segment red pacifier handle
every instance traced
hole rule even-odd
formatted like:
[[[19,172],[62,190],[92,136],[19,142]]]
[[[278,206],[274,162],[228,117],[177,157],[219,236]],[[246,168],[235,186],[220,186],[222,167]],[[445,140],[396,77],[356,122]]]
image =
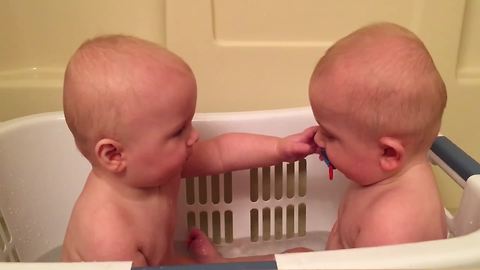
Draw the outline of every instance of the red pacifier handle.
[[[331,164],[327,167],[329,167],[329,179],[332,180],[333,180],[333,165]]]
[[[321,148],[320,153],[321,157],[328,167],[329,173],[329,179],[332,180],[333,180],[333,170],[336,169],[331,162],[328,157],[326,152],[325,148]]]

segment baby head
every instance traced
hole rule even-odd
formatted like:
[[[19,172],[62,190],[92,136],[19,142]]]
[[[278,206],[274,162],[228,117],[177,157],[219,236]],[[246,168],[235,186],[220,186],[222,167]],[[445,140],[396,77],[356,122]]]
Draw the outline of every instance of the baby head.
[[[190,150],[191,145],[196,141],[196,134],[190,125],[195,110],[196,98],[196,83],[192,71],[181,58],[151,42],[128,36],[113,35],[97,37],[82,44],[70,59],[65,73],[63,102],[66,121],[75,139],[76,144],[81,152],[90,162],[95,173],[124,178],[127,182],[134,178],[139,185],[147,186],[159,183],[151,183],[152,178],[158,181],[178,176]]]
[[[312,109],[319,124],[319,130],[316,140],[320,147],[325,148],[333,164],[342,171],[351,171],[343,166],[341,158],[336,161],[337,151],[342,151],[351,158],[358,158],[354,165],[346,163],[358,172],[346,177],[362,179],[362,175],[368,175],[360,167],[373,167],[374,162],[380,165],[377,172],[371,172],[370,178],[379,179],[386,172],[395,173],[406,161],[420,157],[425,158],[428,150],[439,131],[442,116],[446,101],[446,92],[444,83],[437,70],[430,55],[422,42],[410,31],[400,26],[387,23],[381,23],[364,27],[352,33],[335,43],[318,62],[311,77],[309,92]]]

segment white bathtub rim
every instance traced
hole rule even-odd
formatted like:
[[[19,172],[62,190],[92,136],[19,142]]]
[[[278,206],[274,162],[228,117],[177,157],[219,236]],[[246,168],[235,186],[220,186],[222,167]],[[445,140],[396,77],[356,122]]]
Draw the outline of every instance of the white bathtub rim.
[[[193,120],[211,121],[226,120],[231,120],[233,118],[245,120],[259,118],[265,118],[266,115],[275,118],[292,117],[300,115],[313,115],[310,106],[302,106],[300,107],[295,107],[279,109],[256,110],[232,112],[201,112],[195,113]],[[17,126],[27,124],[32,122],[45,121],[53,118],[57,118],[60,120],[66,120],[62,111],[53,111],[49,112],[38,113],[19,117],[0,122],[0,126]]]
[[[29,126],[33,124],[39,124],[51,121],[52,119],[57,120],[66,121],[64,116],[63,111],[53,111],[51,112],[47,112],[28,115],[15,118],[7,120],[0,122],[0,134],[4,132],[9,132],[7,131],[12,130],[26,126]]]

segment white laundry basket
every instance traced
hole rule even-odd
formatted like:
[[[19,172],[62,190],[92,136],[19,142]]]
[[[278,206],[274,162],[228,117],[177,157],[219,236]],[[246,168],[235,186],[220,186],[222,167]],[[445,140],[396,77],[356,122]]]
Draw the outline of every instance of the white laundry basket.
[[[334,181],[328,180],[328,168],[313,155],[306,159],[290,164],[285,163],[266,168],[255,168],[218,175],[188,179],[182,183],[179,196],[178,222],[175,239],[180,242],[184,240],[190,227],[198,226],[208,234],[223,255],[228,257],[281,252],[288,248],[302,246],[322,251],[328,233],[335,219],[338,204],[348,182],[338,171],[334,171]],[[66,126],[62,111],[29,116],[0,123],[0,261],[15,262],[54,261],[58,258],[69,216],[75,200],[80,192],[89,170],[89,165],[75,147],[72,136]],[[442,266],[471,265],[480,262],[480,249],[473,244],[480,244],[480,192],[480,179],[468,176],[473,179],[467,182],[465,194],[458,216],[454,218],[449,216],[450,231],[458,237],[444,240],[377,248],[276,255],[276,263],[279,268],[323,268],[352,267],[362,265],[355,258],[370,266],[373,261],[381,267]],[[293,109],[232,113],[217,113],[197,114],[193,121],[203,139],[225,132],[251,132],[284,136],[316,124],[309,108]],[[440,157],[432,152],[432,158],[463,185],[461,177]],[[462,251],[463,256],[451,257],[452,253],[443,259],[431,254],[446,254],[445,247],[451,245]],[[379,258],[383,253],[392,255],[391,261]],[[404,255],[399,256],[397,249]],[[427,254],[418,258],[421,253]]]

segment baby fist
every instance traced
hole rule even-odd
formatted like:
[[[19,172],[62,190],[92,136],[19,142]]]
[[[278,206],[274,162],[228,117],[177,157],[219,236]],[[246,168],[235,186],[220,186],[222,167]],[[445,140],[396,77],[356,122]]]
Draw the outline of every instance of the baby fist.
[[[284,161],[288,162],[292,162],[303,158],[311,154],[318,152],[317,146],[314,141],[314,136],[316,132],[317,128],[315,125],[304,130],[303,132],[291,135],[281,139],[278,144],[278,150],[280,155]]]

